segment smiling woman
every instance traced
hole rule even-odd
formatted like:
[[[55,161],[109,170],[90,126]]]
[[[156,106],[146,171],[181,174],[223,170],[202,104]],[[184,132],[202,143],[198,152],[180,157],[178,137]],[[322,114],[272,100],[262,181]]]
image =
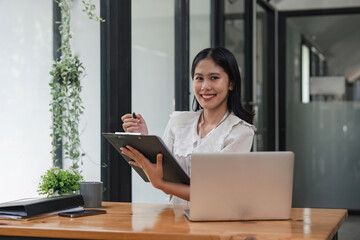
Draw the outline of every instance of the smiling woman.
[[[250,124],[254,113],[246,111],[239,100],[241,91],[241,79],[236,60],[230,51],[221,47],[203,49],[195,58],[193,62],[191,74],[193,79],[194,101],[194,112],[174,112],[171,116],[166,128],[163,139],[183,169],[190,175],[191,171],[190,161],[192,153],[207,152],[249,152],[252,145],[255,127]],[[134,160],[133,165],[140,167],[144,170],[153,186],[170,195],[171,202],[175,204],[186,203],[190,200],[190,188],[186,185],[168,182],[162,179],[162,154],[157,155],[157,163],[153,164],[136,149],[130,147],[121,149],[124,154],[130,157]],[[132,114],[127,114],[122,117],[123,123],[123,128],[128,132],[139,132],[143,134],[148,134],[145,120],[140,114],[136,115],[137,119],[133,118]]]
[[[241,99],[241,78],[238,65],[236,60],[234,56],[231,52],[224,48],[219,47],[217,48],[211,48],[205,49],[198,54],[194,59],[192,66],[191,73],[192,78],[196,81],[195,76],[200,73],[195,71],[201,71],[205,66],[207,70],[213,69],[214,71],[209,72],[208,74],[214,75],[213,73],[219,77],[227,79],[228,89],[229,89],[227,97],[227,106],[229,110],[233,111],[235,115],[251,124],[254,113],[248,112],[244,109],[239,99]],[[199,98],[195,96],[193,102],[193,109],[196,111],[204,108],[199,102]],[[226,86],[226,83],[223,83],[223,86]],[[195,87],[193,82],[194,91],[195,91]],[[213,61],[213,64],[209,63]]]
[[[229,78],[226,72],[219,66],[217,66],[213,60],[209,58],[206,58],[198,63],[196,70],[193,77],[193,86],[195,97],[199,102],[201,106],[209,111],[219,111],[219,109],[227,110],[226,109],[227,100],[229,91],[232,91],[234,83],[233,81],[229,81]]]

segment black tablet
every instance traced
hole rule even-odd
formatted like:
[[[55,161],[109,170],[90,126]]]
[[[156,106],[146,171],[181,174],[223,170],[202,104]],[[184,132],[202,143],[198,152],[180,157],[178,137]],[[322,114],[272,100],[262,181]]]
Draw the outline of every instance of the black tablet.
[[[190,179],[186,172],[182,168],[174,157],[168,149],[160,137],[153,135],[146,135],[123,133],[102,133],[105,138],[109,141],[122,156],[127,162],[132,161],[129,157],[121,153],[120,148],[129,145],[133,147],[139,151],[152,162],[156,164],[156,157],[158,153],[163,153],[163,179],[166,181],[185,184],[190,186]],[[142,178],[144,181],[149,182],[148,178],[142,169],[136,166],[130,165]]]

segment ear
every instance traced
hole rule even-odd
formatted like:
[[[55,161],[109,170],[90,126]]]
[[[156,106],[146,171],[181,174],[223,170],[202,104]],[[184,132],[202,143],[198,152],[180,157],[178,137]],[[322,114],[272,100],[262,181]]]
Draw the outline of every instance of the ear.
[[[232,91],[234,87],[235,83],[231,81],[229,84],[229,90]]]

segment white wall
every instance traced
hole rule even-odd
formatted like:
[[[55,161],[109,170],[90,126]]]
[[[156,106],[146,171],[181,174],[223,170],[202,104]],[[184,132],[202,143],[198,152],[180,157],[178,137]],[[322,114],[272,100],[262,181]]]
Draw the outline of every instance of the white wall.
[[[50,127],[52,122],[49,103],[50,103],[50,88],[48,84],[50,80],[49,72],[52,66],[52,0],[1,0],[0,5],[0,28],[2,33],[0,40],[1,47],[0,52],[0,142],[0,202],[22,198],[39,196],[36,191],[41,175],[53,164],[50,153],[51,149]],[[80,0],[75,0],[72,13],[73,49],[80,57],[86,68],[87,76],[82,80],[83,86],[82,97],[86,108],[84,114],[81,118],[81,128],[83,132],[81,136],[82,146],[87,155],[84,159],[83,174],[86,180],[100,180],[100,174],[100,33],[100,24],[89,20],[81,10],[82,6]],[[99,13],[99,0],[96,0],[97,9]],[[90,162],[90,157],[95,163]]]
[[[50,152],[51,148],[50,130],[51,120],[51,115],[49,111],[50,93],[50,88],[48,84],[50,80],[49,72],[52,65],[52,0],[20,0],[16,1],[8,0],[1,0],[0,5],[0,27],[1,31],[0,46],[0,133],[0,202],[20,198],[37,196],[36,189],[40,177],[52,163]]]

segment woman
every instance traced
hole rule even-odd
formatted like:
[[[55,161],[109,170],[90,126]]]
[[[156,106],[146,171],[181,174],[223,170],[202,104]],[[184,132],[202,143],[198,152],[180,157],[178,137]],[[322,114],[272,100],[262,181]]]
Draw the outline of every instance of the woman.
[[[249,152],[252,145],[255,127],[250,124],[254,114],[246,111],[242,106],[240,101],[241,97],[241,81],[240,74],[236,60],[232,53],[226,49],[221,47],[203,49],[195,58],[192,65],[191,74],[193,81],[194,100],[193,102],[194,112],[175,112],[171,115],[163,137],[164,141],[184,170],[190,175],[191,171],[190,164],[191,154],[197,152]],[[164,181],[162,178],[162,154],[157,154],[157,163],[153,164],[139,152],[128,145],[127,148],[121,148],[122,152],[134,160],[131,164],[142,168],[147,175],[152,185],[157,188],[172,196],[171,201],[176,204],[190,202],[190,187],[186,185]],[[137,114],[135,119],[131,114],[127,114],[122,117],[123,122],[123,127],[126,132],[139,132],[143,134],[148,134],[146,123],[140,114]]]

